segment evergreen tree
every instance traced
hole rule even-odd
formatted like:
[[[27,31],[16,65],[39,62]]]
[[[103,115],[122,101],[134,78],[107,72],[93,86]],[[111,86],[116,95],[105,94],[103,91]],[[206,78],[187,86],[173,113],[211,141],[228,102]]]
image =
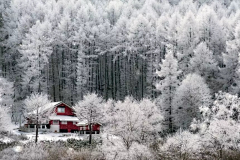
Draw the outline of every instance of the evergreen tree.
[[[175,59],[172,52],[169,48],[167,55],[166,53],[165,58],[160,65],[161,70],[156,72],[161,79],[160,82],[156,84],[156,88],[161,92],[161,94],[158,99],[159,99],[160,102],[159,103],[161,109],[164,114],[164,124],[167,129],[171,132],[174,130],[173,121],[173,110],[174,106],[173,104],[173,100],[175,93],[176,90],[180,83],[179,77],[181,72],[178,69],[178,63],[176,59],[176,57]]]
[[[201,42],[196,48],[194,51],[194,54],[190,61],[190,68],[192,72],[200,75],[205,78],[206,83],[210,86],[213,92],[217,91],[219,87],[216,81],[217,71],[218,71],[217,64],[216,60],[214,59],[213,52],[209,50],[209,49],[206,44],[207,43]]]
[[[174,108],[173,115],[174,113],[174,125],[175,125],[179,128],[187,129],[194,117],[195,118],[199,118],[200,114],[199,109],[200,106],[209,106],[211,103],[211,98],[210,91],[203,78],[200,76],[196,74],[188,74],[184,80],[183,79],[182,83],[177,89],[173,100]]]
[[[21,64],[20,64],[24,69],[23,81],[24,85],[29,92],[28,93],[32,92],[33,91],[38,92],[36,91],[41,92],[43,91],[47,93],[47,88],[43,88],[47,86],[43,84],[47,82],[43,74],[44,68],[48,62],[48,59],[51,53],[52,53],[52,49],[51,45],[52,39],[51,40],[50,35],[52,28],[51,23],[47,21],[42,22],[38,21],[37,21],[35,25],[31,28],[29,34],[27,34],[25,39],[23,41],[20,51],[22,55],[21,60]]]

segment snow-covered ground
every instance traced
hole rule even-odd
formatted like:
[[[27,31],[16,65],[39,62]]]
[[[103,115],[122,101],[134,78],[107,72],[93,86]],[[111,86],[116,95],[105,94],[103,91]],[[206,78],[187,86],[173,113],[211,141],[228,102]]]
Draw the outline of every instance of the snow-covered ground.
[[[81,135],[74,133],[60,133],[44,132],[39,132],[38,137],[38,141],[56,141],[60,140],[65,141],[68,139],[75,138],[73,139],[81,140],[85,139],[88,135]],[[34,141],[35,139],[35,132],[24,132],[18,131],[18,128],[16,128],[11,131],[11,134],[18,135],[26,136],[28,140],[23,140],[20,142],[25,143],[26,143],[30,141]],[[14,140],[6,136],[1,136],[0,138],[0,142],[9,143],[13,141],[15,141]]]
[[[72,133],[42,133],[40,132],[38,136],[38,140],[41,141],[56,141],[61,140],[66,141],[68,139],[72,138],[80,140],[83,140],[83,136],[79,136],[78,134]],[[34,141],[35,139],[35,132],[30,132],[32,133],[21,133],[26,136],[27,136],[30,141]]]

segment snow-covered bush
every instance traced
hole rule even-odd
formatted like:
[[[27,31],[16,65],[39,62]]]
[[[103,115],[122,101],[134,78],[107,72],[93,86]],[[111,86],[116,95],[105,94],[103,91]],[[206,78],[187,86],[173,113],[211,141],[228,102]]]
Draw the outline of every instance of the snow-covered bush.
[[[19,156],[12,148],[8,148],[0,152],[0,159],[3,160],[19,160]]]
[[[152,154],[149,148],[145,145],[140,144],[136,142],[133,142],[128,150],[126,146],[124,143],[123,139],[119,137],[117,137],[113,135],[107,135],[107,134],[103,136],[103,140],[102,144],[101,149],[106,159],[107,160],[113,160],[111,159],[119,160],[123,160],[127,159],[131,160],[142,159],[146,159],[151,160],[149,159],[154,159]]]
[[[89,160],[104,159],[103,154],[99,151],[97,149],[89,148],[82,148],[77,150],[70,147],[66,146],[66,143],[62,141],[56,142],[45,141],[37,144],[31,142],[22,146],[12,146],[2,151],[0,151],[0,160]]]
[[[150,147],[148,147],[145,145],[140,144],[136,142],[134,142],[130,148],[129,151],[129,159],[132,160],[152,160],[150,159],[154,160],[154,157],[149,148]]]
[[[201,138],[199,134],[192,134],[191,132],[187,131],[181,131],[181,130],[172,136],[167,137],[166,142],[161,146],[160,147],[160,155],[162,158],[171,159],[185,159],[190,158],[188,159],[201,158],[198,156],[200,156],[203,149],[202,147],[202,143]]]
[[[36,144],[34,143],[30,143],[25,146],[24,147],[20,153],[19,151],[20,155],[19,153],[19,159],[26,160],[40,160],[47,159],[49,157],[49,153],[47,151],[46,145],[45,145],[41,143]]]
[[[49,156],[49,154],[47,150],[47,146],[46,145],[42,143],[37,144],[33,143],[29,143],[22,146],[16,146],[9,148],[6,149],[1,152],[0,153],[0,159],[3,160],[44,160],[48,158]]]
[[[127,149],[124,144],[121,138],[113,135],[109,135],[105,134],[107,135],[103,135],[103,138],[102,145],[100,146],[103,153],[106,159],[106,160],[110,160],[114,159],[118,160],[123,159],[127,159]]]

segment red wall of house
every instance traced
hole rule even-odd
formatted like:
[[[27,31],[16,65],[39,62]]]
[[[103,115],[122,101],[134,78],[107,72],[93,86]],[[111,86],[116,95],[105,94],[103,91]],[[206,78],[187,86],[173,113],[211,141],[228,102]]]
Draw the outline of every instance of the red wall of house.
[[[73,124],[73,122],[69,121],[68,120],[67,124],[62,124],[61,121],[59,121],[60,129],[65,129],[69,130],[69,132],[72,130],[78,130],[78,131],[82,130],[89,131],[88,126],[85,126],[83,130],[81,127],[75,125],[77,124]],[[100,127],[102,127],[98,124],[93,124],[92,129],[94,131],[100,131]],[[51,119],[49,123],[51,126],[53,123],[53,122]]]
[[[92,129],[93,127],[93,131],[99,131],[100,129],[100,125],[98,124],[93,124]]]
[[[55,108],[55,113],[58,115],[64,115],[71,116],[76,115],[72,112],[74,111],[69,107],[62,103],[63,104],[61,104],[56,107]],[[58,108],[59,107],[63,107],[64,105],[65,109],[65,113],[59,113],[57,112]]]
[[[68,121],[67,124],[61,124],[61,121],[60,124],[60,129],[68,129],[75,130],[79,130],[79,129],[78,125],[77,127],[75,123],[74,125],[73,122]]]
[[[92,130],[95,131],[100,131],[100,125],[98,124],[93,124],[92,126]],[[79,130],[84,130],[89,131],[89,129],[88,125],[84,127],[86,129],[82,129],[82,127],[79,127]]]
[[[67,120],[67,124],[62,124],[61,120],[60,122],[59,120],[59,129],[62,130],[60,129],[68,130],[68,132],[71,132],[71,130],[79,130],[79,127],[77,126],[75,126],[77,125],[72,123],[74,122],[68,121]],[[49,123],[51,126],[53,124],[53,120],[50,120]]]

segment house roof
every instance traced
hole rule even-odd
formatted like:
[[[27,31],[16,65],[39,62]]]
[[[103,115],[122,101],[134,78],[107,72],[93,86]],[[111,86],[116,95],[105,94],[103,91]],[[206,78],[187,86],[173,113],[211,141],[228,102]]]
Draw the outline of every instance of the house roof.
[[[66,121],[70,121],[79,122],[79,119],[77,117],[69,116],[56,115],[54,116],[50,116],[49,119],[52,120]]]
[[[45,105],[41,107],[39,107],[39,112],[42,113],[55,108],[57,106],[61,104],[65,104],[67,106],[71,108],[70,106],[66,104],[61,101],[57,102],[52,102]],[[34,112],[28,113],[31,114],[36,114],[37,112],[37,110],[32,111]]]
[[[83,126],[88,125],[88,121],[86,120],[81,120],[83,121],[80,121],[75,125],[79,126]],[[99,123],[92,123],[95,124],[99,124],[101,126],[103,124]]]
[[[79,122],[75,125],[80,126],[84,126],[88,124],[87,120],[84,120]]]

